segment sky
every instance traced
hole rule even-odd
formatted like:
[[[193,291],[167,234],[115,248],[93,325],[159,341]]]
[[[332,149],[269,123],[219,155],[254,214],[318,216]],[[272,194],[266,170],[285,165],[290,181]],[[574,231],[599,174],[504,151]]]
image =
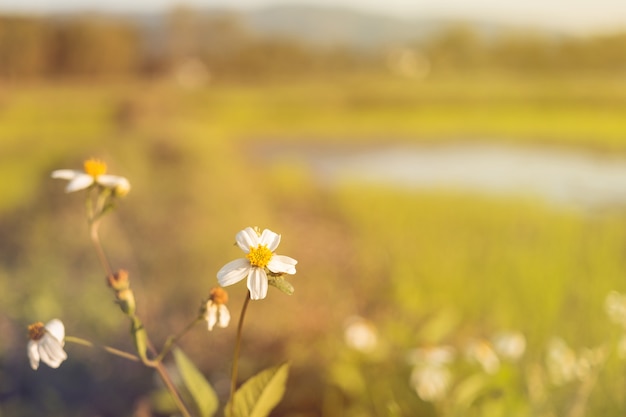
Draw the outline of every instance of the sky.
[[[577,32],[593,32],[626,29],[626,0],[383,0],[193,0],[121,0],[0,0],[0,12],[22,12],[42,14],[58,11],[100,11],[123,12],[144,12],[165,11],[180,3],[199,8],[222,7],[247,10],[278,4],[297,5],[301,4],[349,8],[359,10],[409,18],[444,18],[482,20],[532,26],[549,27]]]

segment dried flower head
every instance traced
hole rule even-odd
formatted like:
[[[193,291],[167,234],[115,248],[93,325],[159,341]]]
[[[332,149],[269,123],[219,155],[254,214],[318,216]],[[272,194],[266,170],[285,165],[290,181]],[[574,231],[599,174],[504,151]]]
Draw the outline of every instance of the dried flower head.
[[[208,330],[211,331],[216,324],[219,327],[224,328],[228,326],[230,321],[230,314],[228,309],[225,304],[228,302],[228,295],[225,290],[219,287],[211,289],[208,300],[204,302],[201,308],[201,312],[208,324]]]

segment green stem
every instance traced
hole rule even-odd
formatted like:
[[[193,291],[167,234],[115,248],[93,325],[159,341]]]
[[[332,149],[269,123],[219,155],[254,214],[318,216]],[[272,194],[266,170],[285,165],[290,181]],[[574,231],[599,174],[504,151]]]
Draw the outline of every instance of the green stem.
[[[95,249],[100,263],[103,268],[108,276],[113,275],[113,271],[111,266],[107,258],[99,238],[98,231],[99,221],[90,221],[90,235],[92,243]]]
[[[87,340],[80,338],[71,336],[67,336],[63,339],[67,342],[81,345],[89,347],[95,347],[100,348],[111,354],[127,359],[138,362],[142,360],[135,355],[112,347],[106,346],[99,346]]]
[[[137,358],[146,366],[153,368],[157,371],[159,375],[169,392],[183,417],[192,417],[171,379],[165,367],[161,361],[162,358],[156,358],[159,360],[151,360],[146,357],[145,352],[139,352],[142,356]],[[96,251],[101,265],[107,274],[107,276],[113,275],[113,270],[106,256],[98,234],[98,229],[100,218],[98,215],[93,213],[93,208],[92,204],[88,204],[88,215],[90,230],[90,234],[91,240]],[[133,314],[128,317],[133,323],[133,330],[143,326],[136,315]],[[146,335],[145,341],[147,346],[154,354],[156,351]],[[82,342],[91,343],[86,341]]]
[[[238,325],[236,340],[234,351],[233,362],[232,366],[231,387],[229,403],[230,405],[230,416],[233,417],[234,415],[234,396],[236,388],[237,382],[238,364],[241,345],[243,324],[248,305],[251,299],[250,291],[248,291],[246,298],[243,305],[239,320]]]
[[[156,362],[153,367],[159,374],[159,375],[166,386],[177,406],[183,417],[191,417],[191,415],[187,409],[171,379],[164,366],[162,362]]]
[[[197,317],[191,322],[181,331],[177,334],[168,338],[165,343],[161,351],[158,355],[154,360],[157,361],[162,361],[169,352],[174,344],[178,342],[193,326],[203,319],[203,317]]]

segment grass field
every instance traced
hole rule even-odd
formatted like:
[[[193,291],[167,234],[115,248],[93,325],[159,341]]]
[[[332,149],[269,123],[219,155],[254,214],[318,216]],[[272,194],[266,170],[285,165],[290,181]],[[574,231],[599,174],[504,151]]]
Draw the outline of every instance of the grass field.
[[[183,90],[166,81],[96,85],[85,83],[8,85],[0,90],[0,198],[2,326],[8,336],[0,347],[1,415],[43,416],[128,415],[153,389],[150,373],[118,359],[76,346],[68,346],[69,360],[58,370],[30,371],[24,351],[24,327],[32,321],[62,317],[68,333],[132,350],[124,320],[115,310],[88,242],[81,196],[63,194],[63,184],[48,178],[51,169],[77,168],[90,156],[106,159],[112,173],[128,176],[134,188],[112,216],[104,221],[102,236],[113,264],[130,270],[140,312],[154,340],[160,342],[186,322],[215,282],[215,271],[239,254],[232,246],[235,233],[248,225],[267,227],[283,235],[280,252],[300,260],[291,298],[271,289],[267,301],[252,303],[244,333],[242,378],[289,358],[293,365],[286,397],[274,415],[294,416],[427,415],[522,416],[575,416],[580,407],[589,415],[622,415],[626,409],[624,367],[614,346],[622,331],[603,312],[609,290],[625,291],[626,216],[617,208],[591,213],[560,210],[535,200],[489,198],[457,193],[409,193],[347,184],[334,189],[319,188],[308,170],[296,161],[269,167],[253,153],[264,143],[356,147],[385,142],[479,141],[574,147],[613,156],[626,151],[626,82],[606,76],[525,78],[493,74],[416,80],[367,76],[253,84],[218,82],[198,90]],[[412,349],[450,344],[458,350],[450,392],[445,401],[423,402],[410,385],[412,366],[406,359]],[[503,365],[495,375],[462,361],[465,342],[510,330],[522,332],[528,344],[521,362]],[[199,325],[181,343],[217,387],[228,373],[235,326],[209,334]],[[587,349],[606,346],[606,356],[587,373],[563,385],[551,385],[545,365],[546,348],[552,337],[562,337],[582,359]],[[363,316],[377,332],[379,342],[373,352],[353,350],[344,341],[344,327],[352,316]],[[232,287],[230,308],[235,318],[245,295],[243,285]]]

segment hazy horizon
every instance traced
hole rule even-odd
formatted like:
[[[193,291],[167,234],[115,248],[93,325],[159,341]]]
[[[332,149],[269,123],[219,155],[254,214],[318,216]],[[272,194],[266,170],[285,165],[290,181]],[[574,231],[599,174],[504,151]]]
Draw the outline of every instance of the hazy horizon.
[[[235,5],[227,0],[194,0],[183,2],[172,0],[140,0],[130,3],[123,0],[111,0],[106,3],[99,3],[83,0],[24,0],[10,3],[6,0],[0,0],[0,12],[12,12],[34,14],[47,14],[61,12],[163,12],[179,5],[184,5],[194,8],[225,8],[237,10],[251,10],[275,6],[296,6],[301,5],[350,9],[363,12],[413,19],[435,19],[482,20],[524,26],[534,26],[579,32],[616,30],[626,28],[626,3],[619,0],[598,0],[592,3],[585,0],[553,0],[548,3],[537,0],[530,0],[526,2],[504,2],[497,0],[477,0],[467,1],[459,0],[427,1],[389,0],[383,4],[374,0],[319,0],[315,1],[299,0],[238,0]]]

